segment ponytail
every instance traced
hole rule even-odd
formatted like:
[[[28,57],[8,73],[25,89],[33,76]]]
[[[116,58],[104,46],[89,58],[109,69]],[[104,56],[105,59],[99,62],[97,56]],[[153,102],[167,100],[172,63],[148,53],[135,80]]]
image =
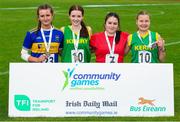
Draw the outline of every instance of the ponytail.
[[[89,36],[89,35],[88,31],[84,22],[82,20],[81,25],[82,27],[80,31],[80,37],[88,38]]]
[[[121,31],[117,30],[119,31],[116,31],[115,43],[118,44],[120,40]]]

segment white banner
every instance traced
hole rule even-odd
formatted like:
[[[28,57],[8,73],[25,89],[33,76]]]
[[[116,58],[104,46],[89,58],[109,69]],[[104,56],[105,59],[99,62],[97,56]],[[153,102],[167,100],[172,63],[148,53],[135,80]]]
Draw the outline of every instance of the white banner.
[[[94,116],[174,116],[174,103],[173,70],[173,64],[128,64],[124,63],[120,64],[96,63],[82,63],[78,64],[68,63],[10,63],[9,95],[9,117],[49,117]]]

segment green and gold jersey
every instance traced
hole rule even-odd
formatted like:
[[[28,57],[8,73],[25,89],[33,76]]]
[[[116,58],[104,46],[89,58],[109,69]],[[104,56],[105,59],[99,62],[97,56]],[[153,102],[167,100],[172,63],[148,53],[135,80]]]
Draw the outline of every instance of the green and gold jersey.
[[[134,63],[158,63],[159,61],[158,52],[158,48],[156,44],[154,43],[158,40],[159,34],[157,32],[153,32],[149,31],[147,34],[142,37],[137,33],[139,32],[136,32],[130,35],[129,41],[128,43],[129,47],[131,47],[132,58],[131,62]]]
[[[72,27],[70,26],[66,26],[61,29],[63,31],[64,35],[63,48],[62,52],[61,59],[62,62],[66,62],[69,63],[74,62],[74,55],[75,53],[73,52],[76,52],[74,43],[73,36]],[[78,52],[76,57],[78,58],[79,62],[90,62],[91,55],[89,45],[89,39],[90,41],[89,37],[87,38],[79,37],[78,50],[77,48]],[[77,39],[77,34],[75,34],[75,38]]]

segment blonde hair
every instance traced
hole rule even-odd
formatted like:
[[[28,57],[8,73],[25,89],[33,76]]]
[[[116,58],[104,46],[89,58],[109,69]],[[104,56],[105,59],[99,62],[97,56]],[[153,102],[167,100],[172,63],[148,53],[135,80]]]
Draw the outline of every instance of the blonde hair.
[[[145,11],[147,10],[141,10],[143,11],[139,11],[136,17],[136,20],[138,20],[138,17],[141,15],[148,15],[150,19],[150,15],[149,12]]]

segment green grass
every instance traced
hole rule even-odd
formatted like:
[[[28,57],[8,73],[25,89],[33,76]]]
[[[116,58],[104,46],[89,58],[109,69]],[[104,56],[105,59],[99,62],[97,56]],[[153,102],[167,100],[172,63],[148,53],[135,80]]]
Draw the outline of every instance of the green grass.
[[[53,24],[59,28],[65,25],[69,24],[68,13],[69,6],[73,4],[87,5],[92,4],[151,4],[164,4],[166,5],[152,6],[125,6],[101,8],[85,8],[85,23],[93,28],[93,33],[103,31],[103,27],[104,19],[106,13],[111,11],[116,12],[120,15],[121,19],[121,30],[126,31],[130,33],[136,31],[135,18],[138,11],[144,9],[148,10],[151,14],[151,30],[159,32],[161,36],[165,39],[166,43],[176,42],[180,41],[180,36],[179,32],[180,28],[180,1],[176,0],[138,0],[90,0],[27,0],[0,0],[0,120],[6,120],[27,121],[38,120],[55,121],[62,120],[71,121],[75,120],[90,121],[97,120],[106,121],[135,120],[142,121],[144,120],[149,121],[153,120],[166,121],[180,120],[180,58],[179,54],[180,50],[180,44],[175,44],[170,46],[166,46],[167,54],[166,63],[174,63],[174,88],[175,92],[174,96],[175,104],[175,117],[78,117],[56,118],[8,118],[8,89],[9,73],[2,74],[9,71],[9,62],[23,62],[20,57],[20,51],[22,47],[23,40],[27,31],[33,28],[37,25],[36,14],[36,9],[25,9],[7,10],[1,8],[8,8],[31,7],[36,7],[43,3],[48,3],[55,7],[55,16]],[[130,62],[130,54],[125,58],[125,62]]]

